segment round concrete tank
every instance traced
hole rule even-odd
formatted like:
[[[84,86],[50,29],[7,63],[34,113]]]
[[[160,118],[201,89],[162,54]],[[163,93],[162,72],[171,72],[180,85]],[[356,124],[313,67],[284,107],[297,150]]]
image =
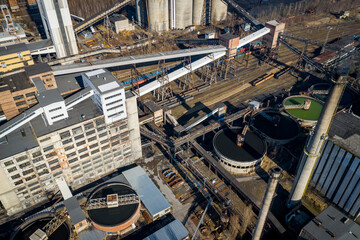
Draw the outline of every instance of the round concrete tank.
[[[211,20],[214,22],[222,21],[226,19],[228,8],[227,4],[222,0],[211,0]]]
[[[261,166],[262,160],[266,152],[267,147],[265,141],[258,136],[253,131],[248,130],[245,135],[244,142],[240,147],[237,143],[238,136],[243,133],[241,128],[228,128],[217,132],[213,139],[213,144],[215,152],[219,156],[220,160],[220,164],[228,171],[233,174],[247,174],[255,172],[255,170]]]
[[[250,124],[253,130],[263,137],[266,141],[270,143],[281,144],[285,144],[297,138],[300,132],[300,126],[298,122],[285,114],[274,110],[265,110],[254,115],[251,119]]]
[[[131,228],[133,224],[137,221],[140,215],[140,211],[141,207],[140,202],[140,198],[134,202],[124,205],[119,204],[114,206],[110,206],[108,201],[108,207],[95,209],[91,209],[87,211],[90,218],[94,227],[105,232],[125,232]],[[103,198],[108,199],[113,196],[117,194],[117,198],[127,198],[131,195],[137,195],[135,191],[130,186],[120,183],[108,183],[99,187],[93,191],[90,195],[88,199],[89,204],[92,200],[97,201],[94,199],[99,199]]]
[[[315,126],[319,118],[323,107],[323,103],[316,99],[311,97],[298,95],[294,95],[284,99],[283,104],[284,107],[286,112],[290,115],[295,118],[300,122],[301,126],[308,127],[310,127]],[[304,109],[304,108],[300,106],[304,104],[306,100],[310,100],[311,101],[309,109]]]
[[[17,228],[13,234],[14,235],[9,238],[12,240],[18,240],[29,239],[29,238],[37,229],[41,229],[51,220],[52,220],[55,215],[51,214],[45,214],[40,216],[31,219],[23,223],[19,226]],[[71,226],[68,225],[66,220],[47,238],[50,240],[66,240],[70,239],[71,235]]]
[[[167,0],[148,0],[147,5],[148,10],[149,28],[150,31],[154,31],[158,32],[165,31],[169,29],[169,4],[168,6],[169,1]]]
[[[191,0],[175,0],[175,28],[178,29],[184,29],[189,26],[192,25],[193,9],[193,1]]]
[[[201,25],[201,21],[204,9],[204,2],[207,0],[193,0],[193,25]]]

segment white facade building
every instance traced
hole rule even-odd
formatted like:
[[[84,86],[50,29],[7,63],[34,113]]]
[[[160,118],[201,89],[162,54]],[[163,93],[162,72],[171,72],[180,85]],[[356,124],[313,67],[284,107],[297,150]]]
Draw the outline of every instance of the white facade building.
[[[126,118],[127,116],[125,104],[125,93],[124,89],[120,84],[116,78],[108,71],[103,69],[99,69],[94,71],[83,74],[83,79],[85,87],[90,87],[94,90],[94,94],[92,97],[93,100],[98,106],[103,113],[105,117],[105,122],[108,124]]]
[[[68,56],[78,54],[78,49],[76,41],[72,23],[68,5],[67,0],[37,0],[45,31],[47,38],[51,38],[55,46],[56,52],[58,58],[62,58]]]

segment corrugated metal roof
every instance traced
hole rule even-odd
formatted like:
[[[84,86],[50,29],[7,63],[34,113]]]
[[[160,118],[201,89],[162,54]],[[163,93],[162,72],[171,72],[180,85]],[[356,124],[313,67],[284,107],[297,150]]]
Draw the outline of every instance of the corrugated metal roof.
[[[159,239],[160,240],[181,240],[186,238],[189,234],[189,233],[182,223],[181,224],[180,220],[177,219],[160,229],[154,233],[143,239],[146,240],[155,240]]]
[[[70,217],[71,220],[74,225],[86,219],[85,215],[80,206],[75,196],[70,198],[65,200],[64,203],[68,213],[69,213]]]
[[[141,201],[152,216],[171,207],[170,203],[166,199],[163,195],[147,175],[141,167],[137,166],[129,170],[124,171],[123,174],[128,182],[133,187],[140,197]]]

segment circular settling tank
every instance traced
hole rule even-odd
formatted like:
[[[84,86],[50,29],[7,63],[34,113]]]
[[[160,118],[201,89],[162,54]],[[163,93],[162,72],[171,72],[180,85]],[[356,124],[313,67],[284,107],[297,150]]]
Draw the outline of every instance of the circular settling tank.
[[[107,232],[119,232],[124,231],[137,221],[140,215],[140,198],[134,203],[122,205],[108,207],[88,210],[88,214],[93,224],[97,229]],[[106,200],[108,196],[113,196],[117,194],[119,199],[123,196],[133,194],[137,195],[135,191],[129,186],[124,184],[118,183],[108,183],[94,190],[94,192],[90,195],[88,199],[88,204],[91,200],[105,198]]]
[[[53,217],[54,216],[48,216],[46,217],[38,218],[31,221],[26,222],[19,226],[18,230],[12,238],[12,240],[28,240],[31,235],[38,229],[40,229],[44,227]],[[50,235],[48,239],[51,240],[66,240],[70,239],[70,228],[66,222],[65,222],[60,225],[60,226],[55,232]]]
[[[327,98],[328,94],[323,93],[322,91],[329,91],[331,87],[331,84],[329,83],[317,83],[319,84],[315,84],[309,88],[309,91],[313,97],[323,102],[325,102]],[[339,105],[339,109],[341,109],[350,106],[352,103],[353,98],[350,92],[345,90],[342,97]]]
[[[284,107],[286,112],[295,118],[300,122],[302,126],[311,126],[315,125],[320,116],[323,106],[323,104],[318,100],[311,97],[297,95],[299,96],[291,96],[287,98],[284,99],[283,104]],[[300,106],[307,102],[311,103],[309,109],[304,109],[304,108]]]
[[[257,132],[261,135],[269,142],[281,144],[285,144],[295,139],[298,135],[300,131],[300,127],[297,121],[281,113],[276,111],[267,110],[258,113],[252,117],[251,124],[253,130]]]
[[[242,145],[239,145],[238,139],[242,134],[242,128],[230,128],[228,129],[224,129],[220,131],[214,136],[213,140],[213,144],[216,154],[219,156],[221,165],[227,170],[231,173],[236,174],[245,174],[254,172],[261,164],[263,158],[266,152],[266,145],[265,141],[258,136],[253,132],[249,130],[246,133],[244,137],[244,141]]]

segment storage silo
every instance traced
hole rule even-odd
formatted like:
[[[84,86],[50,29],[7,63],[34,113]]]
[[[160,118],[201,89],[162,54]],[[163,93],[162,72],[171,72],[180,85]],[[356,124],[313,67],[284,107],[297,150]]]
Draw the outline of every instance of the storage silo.
[[[211,18],[212,22],[216,22],[221,21],[226,19],[228,7],[226,3],[222,0],[211,0]]]
[[[192,25],[193,9],[193,0],[176,0],[175,3],[175,28],[180,29],[184,29],[188,26]]]
[[[200,25],[202,24],[201,21],[204,9],[204,2],[207,0],[193,0],[193,16],[192,21],[193,19],[193,25]]]
[[[159,32],[168,30],[169,28],[169,7],[168,0],[148,0],[147,5],[148,16],[149,22],[149,30],[151,31],[155,31]]]

